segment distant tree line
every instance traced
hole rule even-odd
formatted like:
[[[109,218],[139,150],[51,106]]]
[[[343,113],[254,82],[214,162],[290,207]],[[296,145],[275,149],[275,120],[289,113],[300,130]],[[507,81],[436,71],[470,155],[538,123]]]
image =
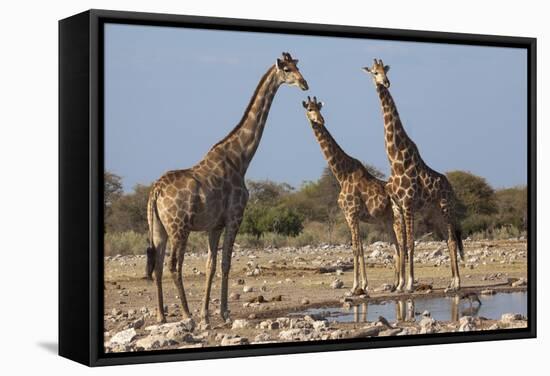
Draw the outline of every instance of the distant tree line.
[[[270,181],[248,181],[247,185],[250,195],[240,230],[239,242],[253,241],[258,245],[268,234],[271,239],[277,238],[278,244],[292,243],[293,239],[302,242],[348,242],[350,237],[344,218],[337,203],[340,186],[330,170],[325,168],[318,180],[305,182],[298,190],[287,184]],[[527,229],[527,191],[525,186],[494,190],[484,178],[462,171],[451,171],[446,174],[458,198],[457,212],[465,237],[473,235],[486,238],[501,236],[518,236]],[[104,172],[104,204],[106,243],[112,253],[142,253],[141,247],[145,247],[147,236],[146,208],[150,186],[137,184],[131,192],[123,192],[122,178],[110,172]],[[367,241],[380,240],[388,240],[387,234],[372,225],[362,224],[361,230]],[[433,238],[438,238],[439,234],[433,232],[428,218],[419,217],[416,226],[417,237],[429,233]],[[381,172],[372,166],[366,165],[367,169],[378,178],[385,178]]]

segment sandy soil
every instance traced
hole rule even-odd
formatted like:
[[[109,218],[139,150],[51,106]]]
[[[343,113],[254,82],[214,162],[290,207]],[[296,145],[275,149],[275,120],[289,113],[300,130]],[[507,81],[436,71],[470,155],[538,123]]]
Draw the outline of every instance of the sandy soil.
[[[140,345],[136,345],[140,339],[162,336],[176,324],[168,325],[163,332],[156,324],[156,286],[144,280],[145,256],[122,256],[106,257],[104,263],[105,287],[104,322],[106,351],[126,351],[224,345],[275,341],[343,338],[363,335],[398,335],[463,330],[479,330],[523,326],[527,323],[521,318],[512,323],[499,323],[498,318],[481,319],[475,318],[452,322],[425,323],[395,322],[385,327],[381,322],[367,323],[321,323],[322,318],[297,318],[292,323],[281,319],[275,324],[276,319],[288,317],[289,313],[301,311],[309,307],[322,307],[408,297],[419,295],[443,296],[451,275],[447,248],[440,242],[419,242],[415,254],[415,274],[420,290],[410,294],[397,294],[385,290],[385,284],[391,283],[393,278],[392,251],[386,243],[378,242],[366,248],[368,258],[369,298],[344,299],[353,281],[352,252],[349,246],[329,246],[293,248],[271,248],[258,250],[237,248],[234,252],[230,277],[229,303],[233,324],[225,324],[216,313],[219,303],[220,267],[213,284],[211,311],[211,329],[205,330],[178,327],[180,334],[172,333],[170,341],[142,341]],[[513,239],[500,241],[465,241],[465,260],[461,262],[462,292],[473,291],[478,293],[489,288],[498,291],[524,291],[527,274],[527,245],[525,240]],[[198,316],[204,288],[206,254],[191,253],[186,255],[184,266],[184,284],[189,304],[194,317]],[[180,321],[179,301],[175,287],[166,268],[163,284],[168,323]],[[343,287],[335,289],[331,285],[336,278],[343,282]],[[127,330],[126,337],[116,334]],[[258,298],[267,302],[257,304]],[[368,329],[376,325],[380,330]],[[188,332],[182,338],[181,330]]]

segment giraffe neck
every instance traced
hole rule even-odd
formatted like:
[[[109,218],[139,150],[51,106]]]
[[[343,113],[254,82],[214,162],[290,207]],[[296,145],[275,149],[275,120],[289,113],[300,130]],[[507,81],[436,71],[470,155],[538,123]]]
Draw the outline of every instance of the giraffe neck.
[[[310,121],[312,128],[320,146],[324,156],[333,174],[340,183],[344,180],[347,174],[345,168],[350,165],[349,161],[353,158],[347,155],[334,139],[328,130],[323,125]]]
[[[273,65],[264,75],[259,82],[253,95],[245,111],[241,120],[233,130],[223,139],[215,145],[212,148],[204,159],[213,158],[219,159],[220,154],[244,176],[260,142],[271,105],[280,83],[276,76],[276,71]]]
[[[416,149],[414,142],[410,139],[402,125],[395,103],[388,89],[382,85],[377,85],[377,90],[381,103],[384,122],[385,146],[388,158],[393,172],[393,166],[397,163],[403,163],[403,157],[405,153],[408,155]]]

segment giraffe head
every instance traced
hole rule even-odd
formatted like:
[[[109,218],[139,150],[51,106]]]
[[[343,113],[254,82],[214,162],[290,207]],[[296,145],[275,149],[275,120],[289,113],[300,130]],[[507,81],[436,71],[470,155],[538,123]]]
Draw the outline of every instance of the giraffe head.
[[[277,58],[275,65],[276,73],[280,83],[298,87],[303,90],[308,90],[308,85],[306,80],[304,79],[297,66],[298,60],[293,58],[288,52],[282,52],[282,59]]]
[[[306,115],[309,121],[312,123],[318,124],[322,126],[325,124],[324,119],[320,111],[323,105],[323,102],[318,102],[316,97],[314,96],[312,101],[308,95],[307,102],[305,101],[302,102],[303,106],[306,110]]]
[[[384,64],[382,60],[374,59],[373,67],[367,67],[361,68],[366,72],[371,75],[374,82],[375,86],[380,85],[385,86],[383,87],[390,88],[390,82],[387,77],[387,73],[390,69],[390,66]]]

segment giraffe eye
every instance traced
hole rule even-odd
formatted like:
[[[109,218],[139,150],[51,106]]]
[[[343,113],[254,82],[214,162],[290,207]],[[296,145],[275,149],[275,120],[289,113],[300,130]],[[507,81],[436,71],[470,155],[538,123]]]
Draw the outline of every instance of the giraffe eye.
[[[287,67],[284,67],[283,70],[284,72],[288,72],[291,70]]]
[[[378,71],[377,73],[375,70],[374,75],[378,75]]]

